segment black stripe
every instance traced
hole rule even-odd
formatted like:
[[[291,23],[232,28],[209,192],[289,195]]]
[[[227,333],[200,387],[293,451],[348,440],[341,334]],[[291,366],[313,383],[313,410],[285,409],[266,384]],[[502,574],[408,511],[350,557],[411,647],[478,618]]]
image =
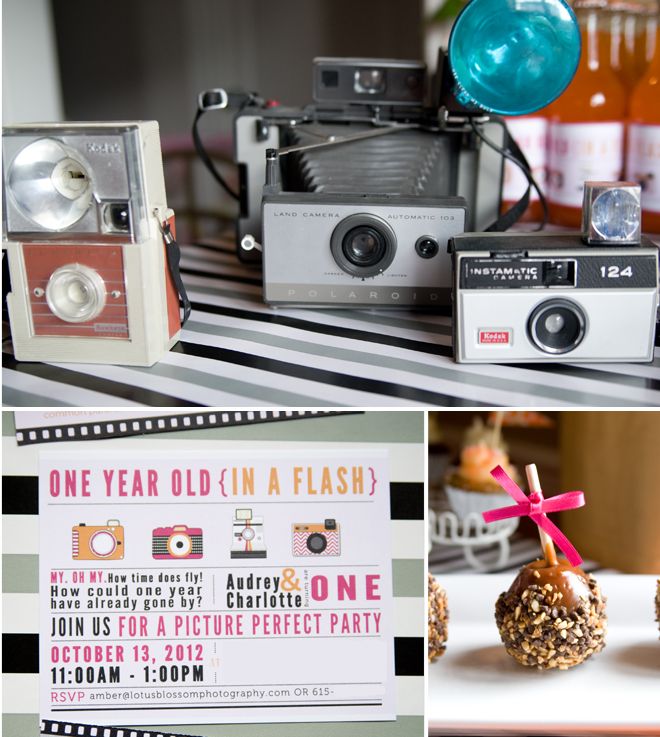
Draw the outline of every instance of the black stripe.
[[[2,514],[8,515],[15,514],[38,514],[38,476],[3,476],[2,491]],[[424,520],[423,483],[391,482],[390,487],[390,507],[392,520]]]
[[[313,368],[218,347],[194,344],[181,340],[172,350],[183,354],[230,363],[286,376],[379,395],[391,396],[430,405],[453,406],[485,406],[483,403],[396,384],[390,382],[343,374],[334,371]]]
[[[511,364],[512,367],[534,371],[574,377],[606,382],[610,385],[621,385],[656,391],[660,390],[660,380],[609,372],[597,368],[597,364],[594,364],[594,368],[584,368],[562,364],[549,363],[544,365],[536,364]]]
[[[182,274],[187,274],[195,276],[210,278],[219,278],[225,281],[227,281],[262,287],[262,283],[261,279],[225,274],[220,271],[201,270],[181,267],[180,270]]]
[[[2,637],[3,651],[2,664],[4,673],[39,673],[39,634],[29,634],[3,633]],[[424,676],[424,637],[394,637],[395,661],[395,676]]]
[[[193,308],[198,311],[279,325],[308,331],[314,333],[346,338],[403,348],[419,352],[448,357],[453,357],[452,347],[438,343],[426,342],[352,328],[340,327],[336,325],[319,323],[313,320],[313,313],[310,313],[310,319],[306,320],[273,313],[254,312],[247,310],[193,302]],[[387,325],[382,329],[388,329]]]
[[[425,512],[424,503],[424,484],[411,482],[407,483],[401,482],[392,482],[390,485],[390,498],[391,520],[423,520]]]
[[[39,673],[39,638],[38,634],[12,634],[3,633],[2,638],[3,651],[2,660],[3,673]]]
[[[182,253],[185,253],[186,246],[190,245],[191,246],[226,254],[233,255],[236,266],[240,268],[241,264],[236,255],[236,248],[219,244],[205,243],[196,241],[191,243],[181,245]],[[261,269],[260,266],[254,269],[255,271],[261,273]]]
[[[425,655],[424,650],[424,637],[394,637],[395,657],[395,676],[424,676]]]
[[[8,476],[4,475],[2,481],[2,515],[22,514],[33,515],[38,514],[39,507],[38,500],[38,476]]]
[[[140,403],[147,406],[174,407],[205,406],[193,402],[152,390],[98,377],[71,369],[65,369],[44,363],[26,362],[17,362],[11,354],[3,353],[3,368],[57,382],[97,392]]]

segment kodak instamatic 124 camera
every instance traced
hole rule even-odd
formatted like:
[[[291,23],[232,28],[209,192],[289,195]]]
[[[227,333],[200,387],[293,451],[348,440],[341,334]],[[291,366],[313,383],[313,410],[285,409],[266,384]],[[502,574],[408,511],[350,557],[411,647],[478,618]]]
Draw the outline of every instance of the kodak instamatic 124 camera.
[[[584,232],[580,234],[547,233],[541,234],[466,233],[455,237],[450,245],[454,261],[454,351],[457,362],[492,363],[567,361],[576,362],[646,362],[652,360],[658,302],[658,248],[649,240],[639,236],[640,210],[640,187],[627,183],[586,182],[584,204]]]
[[[77,123],[18,125],[3,129],[3,247],[7,249],[11,286],[7,300],[15,357],[19,360],[87,362],[149,366],[156,362],[178,339],[180,327],[178,290],[168,264],[163,230],[173,226],[173,212],[167,209],[158,126],[155,121],[141,122]]]

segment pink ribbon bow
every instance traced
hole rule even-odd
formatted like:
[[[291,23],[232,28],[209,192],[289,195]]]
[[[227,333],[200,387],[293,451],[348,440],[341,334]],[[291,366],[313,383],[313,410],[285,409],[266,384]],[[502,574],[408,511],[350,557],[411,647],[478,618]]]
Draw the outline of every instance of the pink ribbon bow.
[[[518,504],[483,512],[483,518],[486,523],[514,517],[528,516],[540,527],[545,531],[566,556],[572,566],[577,566],[582,563],[582,559],[576,549],[556,525],[547,518],[546,513],[578,508],[585,504],[583,492],[579,491],[572,491],[557,495],[549,499],[545,499],[540,491],[531,493],[528,497],[506,473],[500,465],[491,470],[491,475],[509,495],[513,497]]]

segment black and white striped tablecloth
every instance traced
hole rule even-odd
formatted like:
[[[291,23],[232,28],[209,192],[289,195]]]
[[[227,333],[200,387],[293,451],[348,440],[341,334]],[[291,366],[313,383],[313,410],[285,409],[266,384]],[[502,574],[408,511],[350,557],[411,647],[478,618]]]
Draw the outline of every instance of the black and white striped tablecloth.
[[[193,312],[176,347],[152,368],[142,368],[83,364],[19,363],[12,357],[10,340],[5,341],[3,356],[3,399],[5,406],[308,406],[553,406],[570,405],[607,406],[660,406],[660,349],[656,348],[653,364],[555,364],[547,366],[459,365],[452,361],[450,315],[380,310],[271,309],[262,302],[260,272],[240,264],[229,241],[183,246],[182,272],[193,304]]]

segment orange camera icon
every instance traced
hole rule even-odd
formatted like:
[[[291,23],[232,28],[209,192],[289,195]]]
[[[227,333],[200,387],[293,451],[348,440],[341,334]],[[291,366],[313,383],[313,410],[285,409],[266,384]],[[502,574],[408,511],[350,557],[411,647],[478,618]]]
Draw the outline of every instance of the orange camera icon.
[[[72,556],[74,560],[119,560],[124,558],[124,527],[116,520],[109,520],[106,525],[95,525],[89,526],[84,523],[80,523],[72,528]]]

